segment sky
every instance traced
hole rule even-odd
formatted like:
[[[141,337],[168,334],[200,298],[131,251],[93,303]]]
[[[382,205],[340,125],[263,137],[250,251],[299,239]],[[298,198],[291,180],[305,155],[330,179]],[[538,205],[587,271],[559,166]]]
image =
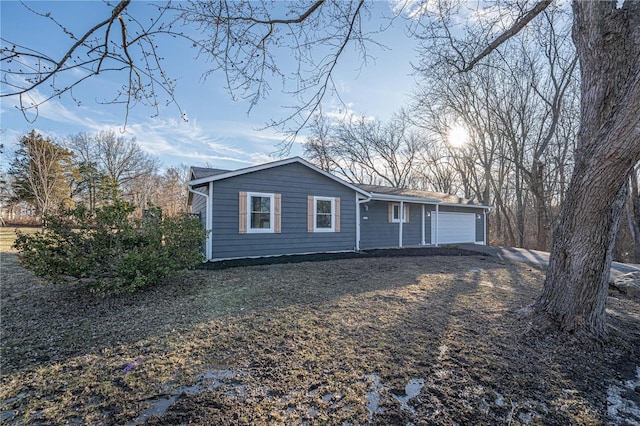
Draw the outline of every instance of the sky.
[[[195,58],[196,53],[183,44],[167,42],[159,46],[165,69],[171,77],[179,79],[175,96],[188,120],[183,120],[179,109],[171,105],[161,108],[157,117],[154,109],[137,104],[130,113],[125,127],[125,108],[121,105],[111,105],[98,102],[113,96],[123,77],[122,73],[103,74],[86,81],[74,93],[82,102],[80,106],[68,95],[52,99],[41,107],[37,117],[29,114],[27,118],[16,107],[18,99],[0,97],[0,142],[6,147],[0,167],[6,168],[18,139],[33,129],[57,142],[81,132],[93,133],[109,129],[127,137],[134,137],[144,151],[157,157],[165,167],[184,165],[236,169],[288,156],[301,155],[304,137],[299,137],[288,153],[279,152],[278,147],[285,137],[272,128],[264,129],[265,124],[287,116],[294,101],[275,84],[269,97],[263,100],[248,113],[249,102],[233,101],[226,89],[223,74],[212,74],[203,82],[202,76],[207,69],[207,61]],[[411,62],[415,55],[415,43],[399,24],[375,37],[385,48],[370,44],[367,52],[372,58],[364,68],[353,49],[347,49],[339,61],[334,77],[342,100],[350,113],[386,120],[407,103],[416,81],[412,74]],[[70,47],[70,38],[44,18],[29,12],[19,1],[1,0],[0,5],[0,32],[2,39],[28,46],[35,46],[58,58]],[[102,1],[67,1],[25,2],[33,9],[51,15],[79,33],[106,18],[108,9]],[[384,24],[382,16],[390,14],[390,2],[374,2],[371,19],[364,23],[369,29]],[[138,0],[133,2],[129,12],[142,16],[152,10],[146,1]],[[329,97],[323,103],[324,112],[345,112],[337,99]],[[297,66],[288,55],[280,55],[279,63],[285,70]],[[35,97],[46,95],[45,91],[34,93]]]

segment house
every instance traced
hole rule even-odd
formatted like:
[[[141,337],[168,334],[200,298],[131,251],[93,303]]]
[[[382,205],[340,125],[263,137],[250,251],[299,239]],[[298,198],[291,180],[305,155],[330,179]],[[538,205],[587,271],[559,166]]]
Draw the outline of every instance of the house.
[[[193,213],[198,214],[209,233],[205,246],[206,259],[211,260],[331,252],[345,252],[366,249],[417,246],[437,246],[443,244],[466,243],[486,244],[486,215],[491,208],[452,195],[379,186],[351,184],[297,157],[282,160],[231,171],[219,169],[192,167],[189,185],[189,204]]]

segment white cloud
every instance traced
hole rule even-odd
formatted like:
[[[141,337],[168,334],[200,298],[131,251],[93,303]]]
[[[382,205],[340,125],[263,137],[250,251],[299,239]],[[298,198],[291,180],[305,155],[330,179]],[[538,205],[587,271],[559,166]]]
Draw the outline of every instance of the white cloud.
[[[284,138],[273,129],[257,130],[251,123],[234,121],[212,121],[201,125],[195,120],[185,121],[178,119],[167,119],[130,117],[129,123],[123,128],[120,117],[115,118],[108,113],[107,106],[97,111],[87,107],[78,107],[68,108],[56,99],[50,99],[38,107],[37,115],[27,115],[34,122],[29,127],[41,124],[43,119],[51,121],[57,131],[37,130],[42,134],[56,140],[61,140],[71,134],[82,132],[90,133],[105,130],[113,130],[117,134],[135,138],[144,151],[157,157],[167,166],[185,163],[189,165],[212,165],[216,167],[234,169],[274,160],[273,153]],[[4,119],[6,113],[13,116],[14,122],[27,122],[17,117],[21,113],[16,110],[20,102],[14,98],[3,98],[1,108]],[[7,128],[1,138],[10,147],[24,131],[12,123],[11,128]],[[35,90],[30,101],[36,104],[45,100],[45,96]]]
[[[341,123],[348,122],[355,119],[363,119],[366,121],[372,121],[376,120],[376,117],[359,113],[354,110],[354,103],[348,103],[343,106],[338,106],[334,105],[332,108],[327,111],[323,112],[323,115],[327,117],[332,121],[337,123]]]
[[[209,165],[222,168],[238,168],[273,160],[269,154],[274,148],[274,141],[282,141],[268,131],[258,132],[249,128],[247,124],[231,122],[215,122],[209,124],[210,128],[203,128],[195,121],[186,122],[173,119],[166,120],[158,119],[151,119],[147,121],[129,124],[124,131],[125,135],[136,138],[137,142],[144,151],[156,156],[166,165],[185,163],[189,165]],[[114,127],[104,126],[101,130]]]

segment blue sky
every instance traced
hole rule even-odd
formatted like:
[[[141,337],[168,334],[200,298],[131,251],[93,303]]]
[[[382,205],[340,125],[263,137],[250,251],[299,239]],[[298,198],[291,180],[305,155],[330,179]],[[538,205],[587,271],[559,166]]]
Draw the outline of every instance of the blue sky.
[[[274,159],[278,145],[284,137],[272,129],[260,130],[266,123],[287,116],[286,106],[293,105],[293,100],[281,92],[278,84],[273,84],[271,95],[248,113],[248,102],[234,102],[224,87],[223,75],[214,73],[203,84],[201,77],[208,64],[202,59],[196,60],[195,53],[182,44],[165,43],[160,46],[166,70],[170,76],[178,79],[176,98],[189,118],[187,122],[182,120],[178,109],[173,106],[163,107],[157,117],[153,117],[155,110],[138,104],[130,114],[127,126],[123,129],[125,111],[122,105],[106,105],[95,102],[113,95],[123,75],[105,74],[86,82],[75,94],[83,101],[80,107],[68,96],[52,100],[40,108],[37,120],[30,124],[16,107],[17,99],[0,98],[1,126],[0,141],[8,148],[1,165],[6,168],[12,147],[20,136],[34,129],[54,139],[60,140],[73,134],[111,129],[137,139],[143,150],[157,156],[166,167],[181,164],[235,169]],[[414,83],[410,62],[415,56],[413,40],[405,35],[400,23],[377,37],[389,50],[370,44],[368,54],[374,58],[363,69],[355,52],[349,49],[341,58],[334,78],[340,88],[340,96],[353,113],[387,119],[407,102]],[[70,47],[69,38],[43,18],[28,12],[20,2],[1,0],[0,5],[2,38],[28,46],[36,46],[57,57]],[[41,12],[49,12],[79,33],[105,18],[106,6],[100,1],[34,2],[29,1],[27,5]],[[376,2],[373,6],[372,19],[366,24],[374,28],[382,24],[381,16],[390,10],[389,2]],[[144,14],[150,10],[146,1],[135,1],[129,12]],[[337,111],[339,104],[336,99],[326,98],[323,105],[325,111]],[[296,65],[289,57],[282,57],[282,67],[287,70]],[[295,143],[289,155],[301,155],[300,145]]]

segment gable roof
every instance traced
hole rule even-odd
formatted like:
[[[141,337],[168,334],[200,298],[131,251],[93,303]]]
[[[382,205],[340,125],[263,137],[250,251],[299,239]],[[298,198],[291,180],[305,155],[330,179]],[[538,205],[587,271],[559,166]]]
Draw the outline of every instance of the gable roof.
[[[229,172],[229,170],[213,168],[197,167],[191,167],[191,178],[192,180],[205,178],[211,176],[223,173]]]
[[[369,195],[366,191],[337,177],[330,173],[323,170],[299,157],[290,158],[262,164],[239,169],[231,171],[227,171],[220,169],[197,168],[203,176],[200,177],[194,176],[194,179],[188,182],[188,185],[192,187],[201,185],[219,180],[226,179],[242,175],[294,163],[298,163],[319,173],[330,179],[343,185],[363,195],[368,197]]]
[[[376,185],[358,184],[358,187],[370,193],[373,199],[387,200],[391,200],[395,199],[405,201],[417,200],[429,203],[460,205],[481,207],[482,205],[471,200],[459,197],[455,195],[429,191],[425,191]]]
[[[207,183],[268,169],[294,163],[298,163],[325,176],[330,179],[347,187],[370,199],[389,201],[417,202],[419,203],[491,208],[468,199],[449,194],[377,185],[357,184],[351,184],[318,167],[299,157],[293,157],[286,159],[270,162],[230,171],[222,169],[195,167],[191,167],[193,179],[187,183],[193,188],[207,184]]]

